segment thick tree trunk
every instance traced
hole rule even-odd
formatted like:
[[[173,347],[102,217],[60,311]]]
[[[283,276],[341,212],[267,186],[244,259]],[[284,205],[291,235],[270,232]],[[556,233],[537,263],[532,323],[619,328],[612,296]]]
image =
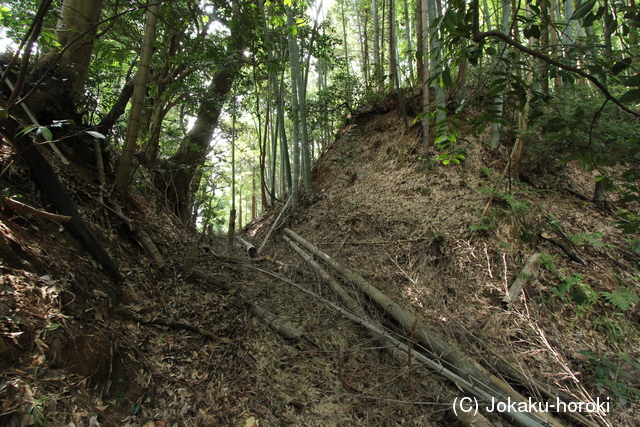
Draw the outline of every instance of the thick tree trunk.
[[[251,16],[247,11],[236,10],[241,3],[231,2],[234,16],[229,23],[230,34],[227,38],[227,58],[212,77],[211,82],[203,96],[194,125],[182,140],[179,149],[168,161],[168,172],[163,172],[169,178],[167,182],[165,177],[158,176],[160,182],[169,203],[175,213],[183,224],[189,225],[191,199],[199,187],[199,183],[192,183],[197,170],[203,166],[210,149],[210,144],[226,100],[236,78],[242,68],[246,38],[247,28],[252,28],[247,22]]]
[[[64,225],[73,235],[83,241],[89,250],[111,276],[119,283],[124,280],[116,264],[107,253],[79,213],[73,201],[63,185],[58,178],[50,164],[39,150],[38,145],[22,136],[17,135],[16,125],[11,123],[6,119],[0,119],[0,135],[11,144],[14,151],[23,158],[29,166],[34,179],[43,194],[48,197],[60,215],[71,216],[71,220]]]
[[[183,223],[187,224],[189,215],[189,205],[191,182],[197,169],[203,165],[209,150],[213,133],[217,126],[220,115],[228,94],[242,65],[240,58],[241,52],[235,53],[229,60],[226,67],[215,73],[202,103],[194,125],[182,141],[178,150],[170,159],[171,181],[168,185],[166,193],[174,212]]]
[[[68,100],[72,106],[76,104],[83,93],[88,72],[90,65],[94,39],[97,33],[97,24],[100,19],[103,0],[65,0],[62,5],[58,22],[58,43],[64,47],[73,42],[70,48],[63,52],[55,75],[61,79],[68,94]],[[76,40],[82,33],[84,36]]]
[[[597,204],[602,204],[606,201],[605,190],[605,181],[603,180],[597,180],[595,184],[595,189],[593,198],[593,202]]]

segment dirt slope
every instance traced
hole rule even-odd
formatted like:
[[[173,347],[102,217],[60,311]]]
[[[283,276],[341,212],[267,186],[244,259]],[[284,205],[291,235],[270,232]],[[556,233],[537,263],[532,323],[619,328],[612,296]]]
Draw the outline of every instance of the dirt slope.
[[[278,274],[331,300],[337,300],[316,275],[284,242],[279,229],[264,251],[268,259],[250,261],[240,249],[226,247],[225,238],[201,237],[184,230],[152,200],[158,195],[137,191],[138,212],[130,215],[143,224],[167,260],[167,267],[158,271],[112,212],[98,203],[98,190],[90,167],[64,166],[50,157],[93,230],[119,264],[127,282],[116,287],[63,226],[6,210],[0,211],[0,228],[9,248],[1,253],[0,318],[2,372],[0,376],[0,425],[258,426],[422,426],[455,424],[447,404],[463,394],[440,377],[417,366],[400,366],[360,327],[265,271]],[[416,131],[405,132],[398,110],[388,107],[385,112],[360,115],[341,133],[314,167],[315,189],[283,223],[365,277],[444,338],[492,370],[501,358],[524,374],[565,391],[579,401],[614,393],[614,384],[637,387],[637,371],[617,355],[640,357],[637,305],[624,312],[612,306],[599,292],[615,292],[623,285],[636,286],[637,256],[626,249],[625,237],[611,224],[613,214],[563,191],[564,186],[589,195],[592,177],[571,165],[560,168],[527,160],[522,177],[537,186],[513,183],[511,196],[501,191],[484,221],[477,218],[490,197],[481,188],[492,188],[504,165],[505,151],[489,155],[482,146],[482,136],[468,136],[474,145],[463,166],[442,167],[420,161]],[[2,188],[38,209],[47,208],[21,164],[12,162],[5,146],[0,163]],[[525,286],[525,297],[507,312],[500,305],[506,288],[534,252],[550,255],[537,278]],[[603,355],[632,376],[598,387],[583,349]],[[299,341],[286,340],[251,312],[256,303],[304,333]],[[594,418],[597,425],[636,425],[637,401],[627,398],[624,405],[615,406],[606,419]],[[196,268],[211,276],[208,282],[185,278],[182,269],[187,245],[199,245]],[[403,331],[347,283],[348,292],[393,333],[406,337],[410,332]],[[245,237],[258,245],[279,212],[275,209],[248,226]],[[559,247],[538,236],[544,232],[550,238],[569,237],[571,248],[588,266],[571,261]],[[200,332],[176,328],[176,323],[198,327]],[[570,290],[558,290],[572,280]],[[165,326],[149,322],[164,320]]]
[[[420,160],[421,146],[414,130],[406,131],[397,108],[383,114],[364,114],[343,130],[314,167],[316,190],[302,202],[302,206],[286,225],[359,273],[449,341],[493,371],[499,372],[498,358],[509,363],[528,378],[534,378],[562,390],[583,402],[611,396],[612,405],[606,419],[593,418],[598,424],[637,425],[638,402],[630,388],[638,389],[640,346],[638,335],[638,256],[628,250],[631,239],[611,224],[615,219],[616,201],[610,198],[608,206],[595,206],[565,189],[591,196],[594,176],[571,164],[560,167],[548,160],[524,158],[521,182],[501,182],[485,219],[480,218],[507,160],[507,148],[503,147],[496,153],[487,153],[482,143],[489,135],[466,135],[470,149],[463,165],[439,166]],[[525,286],[524,297],[506,312],[501,304],[508,285],[513,282],[533,253],[543,253],[543,266],[538,269],[536,278]],[[616,307],[606,296],[624,292],[630,294],[628,307]],[[584,264],[572,260],[554,241],[562,244]],[[282,244],[278,258],[292,257],[290,249]],[[545,399],[532,392],[533,401]],[[433,415],[435,422],[447,423]],[[605,381],[610,374],[615,380]]]

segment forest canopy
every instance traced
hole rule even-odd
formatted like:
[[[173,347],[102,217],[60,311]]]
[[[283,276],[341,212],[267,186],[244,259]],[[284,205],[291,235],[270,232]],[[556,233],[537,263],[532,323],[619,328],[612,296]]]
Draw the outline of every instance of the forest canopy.
[[[6,41],[11,41],[3,58],[3,90],[8,94],[5,116],[20,116],[20,130],[36,133],[45,140],[64,141],[76,152],[83,151],[77,135],[96,136],[117,177],[115,189],[122,194],[155,185],[161,197],[183,223],[209,232],[222,230],[231,212],[237,212],[240,226],[277,201],[297,200],[301,191],[312,191],[312,163],[331,142],[338,128],[391,93],[399,101],[407,130],[415,128],[422,142],[420,158],[425,162],[459,163],[466,158],[466,142],[459,135],[460,126],[469,126],[476,134],[489,125],[492,129],[488,147],[508,146],[516,177],[523,152],[566,162],[577,160],[588,169],[598,171],[593,200],[603,200],[605,191],[618,191],[626,203],[637,199],[635,159],[638,154],[638,104],[640,96],[638,25],[640,12],[634,1],[530,1],[340,0],[327,4],[320,1],[176,1],[122,2],[118,0],[24,1],[2,2],[0,16]],[[626,210],[621,220],[628,231],[634,231],[639,220]],[[618,178],[610,177],[606,167],[622,164],[630,168]],[[404,103],[417,89],[421,95],[418,110]],[[28,106],[33,115],[25,116],[19,104]]]

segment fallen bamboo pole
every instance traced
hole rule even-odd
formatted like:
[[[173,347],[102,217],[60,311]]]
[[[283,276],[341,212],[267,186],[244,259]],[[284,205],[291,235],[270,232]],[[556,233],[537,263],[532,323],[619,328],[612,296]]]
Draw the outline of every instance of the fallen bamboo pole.
[[[254,303],[251,310],[254,315],[264,320],[284,338],[291,341],[299,341],[304,334],[287,322],[279,318],[271,312],[259,306]]]
[[[287,210],[291,200],[291,196],[290,196],[284,206],[281,210],[278,216],[272,225],[263,242],[259,248],[257,252],[258,256],[262,251],[264,247],[267,243],[271,235],[274,230],[278,225],[281,218],[285,211]]]
[[[285,240],[307,263],[313,267],[320,276],[330,287],[350,312],[363,319],[375,325],[377,328],[382,329],[382,326],[375,322],[369,317],[361,306],[352,298],[348,294],[338,282],[308,254],[294,242],[286,236],[283,236]],[[406,354],[401,352],[394,347],[390,347],[386,346],[387,342],[383,338],[378,335],[373,335],[373,337],[382,347],[387,349],[392,358],[401,366],[407,365],[408,359]]]
[[[250,258],[256,258],[258,252],[254,245],[249,242],[238,236],[234,237],[238,243],[246,250],[247,254]]]
[[[30,206],[9,198],[5,197],[0,197],[0,207],[7,207],[11,208],[14,212],[22,214],[31,215],[37,218],[42,219],[46,219],[54,222],[61,223],[66,223],[70,221],[72,217],[71,216],[55,214],[39,210]]]
[[[355,284],[368,296],[389,314],[407,330],[415,329],[415,337],[424,345],[426,350],[439,360],[445,368],[453,372],[460,377],[471,383],[485,385],[484,393],[497,393],[500,401],[527,401],[523,397],[511,389],[508,384],[496,377],[452,347],[435,333],[429,330],[412,314],[406,311],[398,304],[386,296],[358,274],[344,266],[288,228],[285,228],[284,233],[293,239]],[[519,423],[516,419],[523,414],[516,411],[501,413],[506,419]],[[543,412],[536,412],[539,416],[545,418],[548,423],[556,426],[560,425],[554,418]],[[482,382],[482,377],[490,380]]]
[[[121,207],[115,203],[113,203],[114,210],[113,210],[120,219],[129,229],[135,239],[140,245],[158,269],[163,269],[167,264],[152,239],[146,231],[133,220],[127,217],[123,212]]]
[[[468,362],[462,360],[462,356],[438,336],[425,328],[420,322],[416,323],[417,318],[405,310],[374,287],[362,277],[342,265],[288,228],[283,231],[289,236],[341,274],[348,280],[355,284],[368,296],[408,330],[412,329],[412,325],[416,324],[416,338],[425,343],[427,349],[436,357],[443,360],[452,370],[456,371],[461,375],[466,375],[468,380],[473,381],[474,376],[480,377],[481,373],[476,369],[461,369],[468,368]]]
[[[446,379],[456,384],[466,392],[478,399],[483,408],[487,405],[494,405],[502,400],[495,396],[495,392],[491,393],[479,388],[477,381],[469,381],[443,366],[440,360],[434,361],[418,351],[411,354],[420,362]],[[333,310],[341,314],[382,337],[388,342],[399,350],[404,353],[409,353],[408,346],[395,338],[382,329],[338,306],[316,294],[293,282],[277,274],[252,266],[246,266],[248,267],[279,279],[287,283],[306,294],[323,303]],[[517,425],[525,427],[539,427],[551,425],[558,426],[562,426],[556,421],[550,422],[542,418],[542,413],[535,414],[526,412],[511,411],[509,407],[505,405],[505,411],[498,413],[509,421]]]
[[[519,275],[510,287],[506,295],[502,301],[506,306],[507,310],[511,308],[513,304],[517,299],[525,283],[530,280],[534,276],[541,258],[540,253],[535,253],[530,258]]]

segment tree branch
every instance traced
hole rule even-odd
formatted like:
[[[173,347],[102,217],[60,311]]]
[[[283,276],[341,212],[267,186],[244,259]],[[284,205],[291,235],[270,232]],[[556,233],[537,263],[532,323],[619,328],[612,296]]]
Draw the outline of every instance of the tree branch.
[[[46,77],[58,63],[62,57],[63,53],[78,41],[84,37],[91,31],[102,24],[116,19],[129,13],[141,9],[145,9],[157,4],[162,4],[172,0],[162,0],[154,3],[136,7],[134,7],[98,22],[79,35],[62,49],[55,60],[50,65],[43,74],[42,76],[25,96],[16,101],[14,105],[22,103],[35,92],[35,91],[42,83]]]
[[[478,43],[485,38],[492,37],[499,38],[507,44],[533,57],[541,60],[549,64],[571,72],[591,81],[602,93],[605,97],[626,112],[636,117],[640,117],[640,113],[629,108],[612,95],[605,85],[592,75],[578,68],[558,61],[540,52],[536,51],[517,42],[504,33],[497,31],[487,31],[481,32],[479,29],[479,11],[478,0],[474,0],[473,5],[474,9],[473,14],[473,24],[472,29],[474,42]]]

